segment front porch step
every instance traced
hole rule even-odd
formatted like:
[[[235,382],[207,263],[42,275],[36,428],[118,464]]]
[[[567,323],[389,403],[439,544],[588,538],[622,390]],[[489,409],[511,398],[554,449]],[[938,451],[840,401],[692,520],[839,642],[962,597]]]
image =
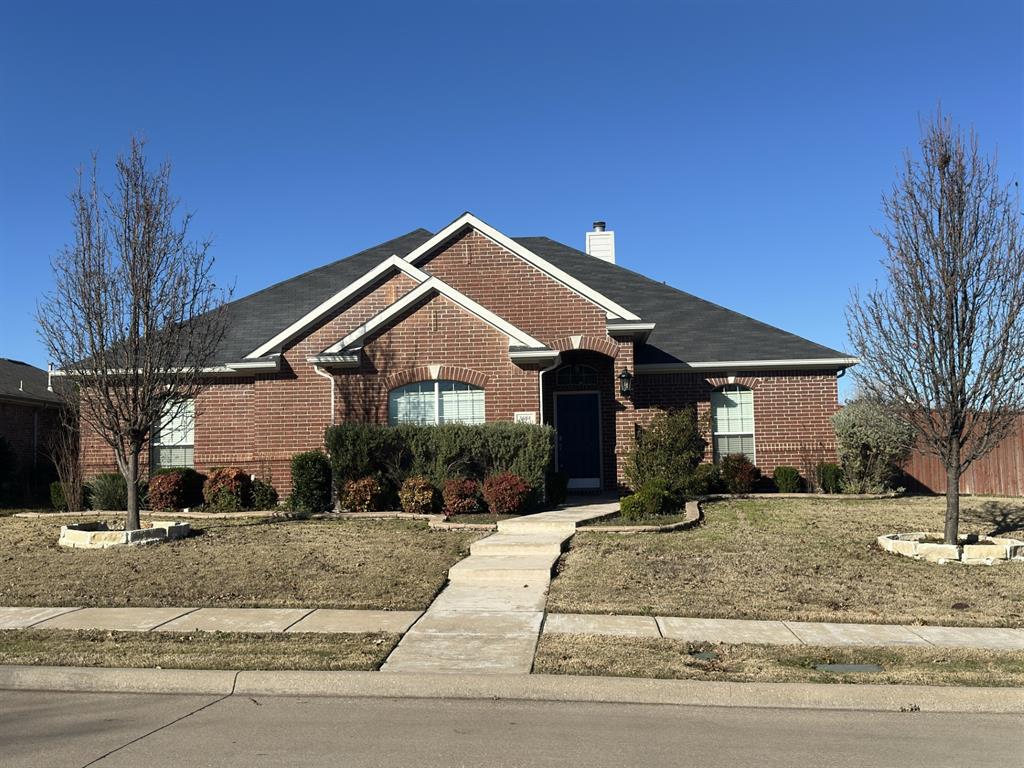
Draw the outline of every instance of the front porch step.
[[[521,535],[526,534],[544,534],[559,535],[566,539],[576,531],[576,523],[571,520],[557,518],[531,519],[540,515],[517,518],[512,518],[499,521],[497,525],[498,533],[505,533]]]
[[[472,556],[458,563],[449,570],[448,577],[452,584],[472,583],[479,584],[542,584],[546,586],[549,581],[553,567],[558,558],[558,553],[549,555],[496,555]]]
[[[470,547],[470,555],[532,555],[557,556],[561,554],[565,539],[557,534],[528,534],[499,533],[473,542]]]

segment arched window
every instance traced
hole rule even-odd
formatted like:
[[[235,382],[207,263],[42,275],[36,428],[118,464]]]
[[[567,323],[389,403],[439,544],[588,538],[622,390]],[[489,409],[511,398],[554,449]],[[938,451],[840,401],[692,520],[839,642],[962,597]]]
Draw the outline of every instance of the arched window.
[[[714,460],[717,462],[726,455],[738,453],[745,455],[755,464],[753,391],[746,387],[734,384],[721,387],[711,393],[711,402]]]
[[[598,374],[596,369],[590,365],[580,364],[567,364],[558,369],[555,375],[556,384],[560,387],[592,388],[597,386],[598,380]]]
[[[433,424],[456,423],[479,424],[484,422],[485,414],[484,390],[477,386],[455,381],[421,381],[393,389],[389,393],[389,424]]]

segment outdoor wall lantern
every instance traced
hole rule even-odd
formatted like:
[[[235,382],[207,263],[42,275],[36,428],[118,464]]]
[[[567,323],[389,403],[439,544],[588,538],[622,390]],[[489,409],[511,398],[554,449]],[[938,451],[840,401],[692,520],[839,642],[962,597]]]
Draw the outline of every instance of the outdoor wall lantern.
[[[628,369],[623,368],[618,378],[619,378],[620,394],[626,398],[631,398],[633,391],[633,374]]]

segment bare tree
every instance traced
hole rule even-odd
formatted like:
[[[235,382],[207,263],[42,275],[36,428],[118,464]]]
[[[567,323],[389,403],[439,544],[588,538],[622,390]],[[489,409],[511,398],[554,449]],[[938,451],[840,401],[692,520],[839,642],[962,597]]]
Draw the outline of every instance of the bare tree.
[[[894,417],[915,428],[921,447],[941,459],[947,474],[944,542],[956,544],[959,524],[959,483],[962,472],[1006,437],[1024,403],[1024,261],[1019,200],[1013,187],[1000,184],[995,159],[981,155],[973,129],[967,135],[940,112],[922,130],[920,159],[907,152],[901,175],[882,203],[888,226],[877,233],[886,248],[888,285],[861,294],[855,290],[847,314],[850,339],[863,363],[855,373],[862,390],[884,402]]]
[[[81,430],[91,429],[110,446],[128,489],[127,529],[138,529],[140,455],[159,421],[174,418],[209,382],[203,368],[209,367],[225,331],[224,302],[228,294],[213,283],[209,240],[193,241],[187,236],[192,214],[177,214],[178,201],[169,194],[170,163],[153,170],[147,167],[143,142],[133,138],[129,155],[116,159],[116,190],[108,195],[99,188],[95,156],[88,179],[83,172],[71,197],[75,240],[52,259],[54,289],[37,308],[40,334],[60,372],[78,383]]]
[[[63,403],[47,441],[46,450],[55,470],[62,491],[65,507],[68,512],[77,512],[83,509],[84,505],[83,491],[84,487],[80,455],[80,440],[77,392],[73,386],[65,386],[61,395]]]

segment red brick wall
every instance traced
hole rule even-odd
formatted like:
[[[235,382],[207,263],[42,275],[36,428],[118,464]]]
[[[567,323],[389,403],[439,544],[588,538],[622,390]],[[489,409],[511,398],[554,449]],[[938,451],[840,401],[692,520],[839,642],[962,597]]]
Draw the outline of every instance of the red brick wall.
[[[547,344],[559,338],[572,335],[606,336],[605,313],[595,305],[480,233],[471,230],[420,264],[422,268],[467,295],[507,321]]]
[[[838,402],[837,380],[834,372],[806,371],[764,371],[742,373],[734,382],[753,389],[756,462],[764,474],[770,475],[777,465],[791,465],[805,471],[808,464],[823,460],[836,460],[835,436],[829,419],[839,409]],[[641,374],[635,382],[638,422],[645,423],[660,409],[678,408],[696,404],[699,422],[709,424],[711,390],[728,383],[727,377],[717,374],[674,373],[670,374]],[[711,449],[709,445],[707,459],[711,460]]]

